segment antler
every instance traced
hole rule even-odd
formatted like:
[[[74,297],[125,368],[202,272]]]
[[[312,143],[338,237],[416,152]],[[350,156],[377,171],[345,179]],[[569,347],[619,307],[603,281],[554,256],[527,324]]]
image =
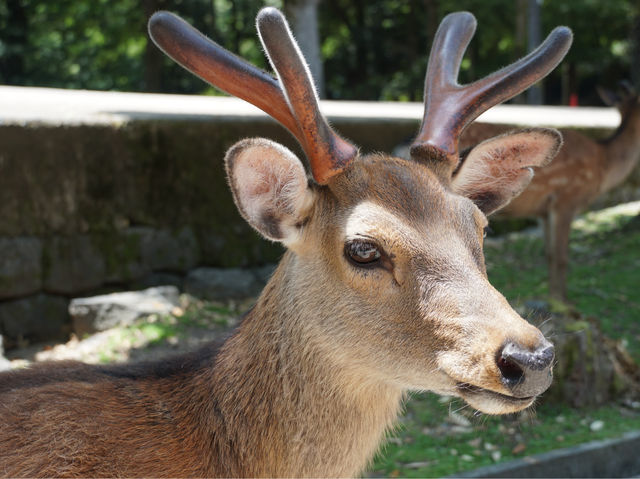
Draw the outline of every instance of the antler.
[[[179,17],[168,12],[156,12],[149,21],[149,33],[156,45],[175,61],[204,80],[228,93],[255,105],[278,121],[291,132],[301,145],[310,163],[313,176],[318,183],[326,184],[329,178],[342,171],[357,154],[357,149],[339,136],[332,130],[319,110],[319,104],[312,79],[301,54],[289,30],[286,20],[277,9],[269,7],[261,10],[256,19],[262,42],[283,86],[284,90],[275,78],[228,51],[202,34]]]
[[[449,175],[458,164],[458,140],[464,128],[482,113],[491,107],[515,96],[548,74],[560,62],[567,52],[572,42],[572,32],[566,27],[557,27],[537,49],[518,61],[482,79],[467,85],[458,85],[457,78],[463,55],[475,31],[476,23],[474,16],[466,11],[447,15],[438,28],[432,48],[426,73],[424,98],[425,106],[423,121],[419,133],[411,146],[411,154],[414,159],[423,159],[433,157],[446,159]]]

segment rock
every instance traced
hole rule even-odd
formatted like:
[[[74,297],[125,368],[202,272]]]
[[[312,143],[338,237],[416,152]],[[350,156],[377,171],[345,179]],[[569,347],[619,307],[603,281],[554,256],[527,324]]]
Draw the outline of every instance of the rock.
[[[433,462],[434,461],[415,461],[417,462],[412,462],[404,464],[405,469],[417,469],[429,467]]]
[[[95,245],[104,259],[106,268],[106,275],[104,281],[111,284],[123,284],[137,280],[151,273],[151,267],[144,262],[142,255],[141,239],[139,235],[135,234],[131,234],[129,228],[126,228],[122,231],[107,231],[92,235],[93,244]]]
[[[179,290],[174,286],[165,286],[161,287],[151,288],[142,291],[115,293],[92,297],[73,299],[69,306],[69,313],[72,318],[73,330],[79,335],[101,331],[117,326],[128,325],[138,318],[151,314],[168,314],[179,306]]]
[[[592,432],[596,432],[601,430],[603,429],[605,424],[604,421],[600,420],[595,420],[597,421],[593,421],[590,425],[590,429]]]
[[[0,371],[11,369],[11,364],[9,360],[4,357],[3,337],[0,334]]]
[[[16,342],[20,340],[40,341],[64,337],[68,332],[69,318],[67,310],[68,301],[62,297],[44,294],[40,294],[28,297],[0,303],[0,330],[8,342]]]
[[[106,265],[104,257],[88,235],[64,237],[60,236],[49,239],[45,244],[43,253],[44,275],[44,291],[60,294],[74,294],[96,288],[102,285],[106,276]]]
[[[184,284],[184,278],[177,274],[160,272],[156,273],[152,273],[134,282],[133,283],[134,289],[144,289],[161,286],[169,285],[174,286],[180,290],[183,290]]]
[[[467,442],[467,444],[471,446],[476,448],[480,446],[482,442],[482,438],[481,437],[477,437]]]
[[[129,228],[128,235],[138,237],[140,242],[140,252],[143,264],[153,271],[167,271],[184,273],[197,265],[200,258],[198,242],[192,229],[186,227],[174,233],[170,231],[141,227]]]
[[[277,268],[277,264],[269,264],[264,266],[258,267],[253,269],[253,272],[257,279],[264,287],[271,277]]]
[[[4,299],[32,294],[38,292],[42,286],[42,242],[36,237],[14,237],[12,238],[0,238],[0,273],[0,299]]]
[[[204,268],[198,268],[189,272],[185,281],[185,292],[198,298],[211,300],[240,299],[255,296],[260,292],[264,285],[254,272],[250,270],[235,268],[224,269],[216,268]]]

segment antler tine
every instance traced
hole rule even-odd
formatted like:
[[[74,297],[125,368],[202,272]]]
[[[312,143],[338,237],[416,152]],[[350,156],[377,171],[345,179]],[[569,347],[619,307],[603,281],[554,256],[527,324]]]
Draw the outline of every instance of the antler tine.
[[[155,44],[171,58],[186,69],[213,85],[230,94],[247,101],[264,111],[282,124],[302,143],[303,137],[297,122],[290,111],[287,101],[276,79],[225,49],[205,36],[178,16],[168,12],[161,11],[154,14],[149,21],[149,34]]]
[[[458,140],[464,128],[482,113],[491,107],[515,96],[548,74],[563,58],[571,45],[572,33],[567,27],[556,27],[538,48],[522,59],[480,80],[468,85],[457,85],[457,76],[463,53],[475,29],[475,19],[467,11],[448,15],[441,24],[437,32],[430,57],[425,83],[425,108],[423,121],[418,135],[411,148],[411,154],[415,159],[428,158],[430,154],[440,158],[444,157],[448,163],[448,172],[451,173],[458,163]]]
[[[313,175],[318,183],[325,184],[329,178],[342,171],[357,154],[357,148],[343,139],[332,130],[320,111],[318,97],[309,71],[284,17],[278,10],[272,7],[261,9],[257,17],[257,26],[260,38],[272,65],[280,79],[293,115],[297,120],[304,139],[303,146],[310,162]]]

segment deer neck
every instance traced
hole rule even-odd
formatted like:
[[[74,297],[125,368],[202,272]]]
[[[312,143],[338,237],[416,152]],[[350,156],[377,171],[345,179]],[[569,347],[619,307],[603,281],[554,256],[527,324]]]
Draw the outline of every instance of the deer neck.
[[[334,357],[306,331],[317,312],[306,311],[304,298],[297,298],[288,274],[288,267],[295,258],[288,252],[254,308],[245,319],[238,331],[223,347],[214,369],[215,378],[216,416],[228,425],[227,430],[240,451],[241,461],[237,470],[231,469],[222,472],[227,475],[263,476],[351,476],[359,474],[373,456],[385,433],[397,417],[403,397],[402,390],[386,384],[367,382]]]
[[[640,108],[636,107],[633,111],[623,119],[621,124],[613,136],[605,142],[605,159],[606,164],[604,180],[601,189],[602,192],[607,191],[621,183],[631,172],[640,159]]]

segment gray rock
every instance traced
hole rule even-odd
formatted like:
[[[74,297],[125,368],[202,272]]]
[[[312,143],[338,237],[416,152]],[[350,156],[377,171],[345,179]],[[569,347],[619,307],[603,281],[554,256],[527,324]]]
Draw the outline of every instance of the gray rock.
[[[117,283],[121,284],[131,282],[139,279],[151,273],[151,267],[143,261],[142,255],[141,238],[136,234],[130,234],[128,227],[122,232],[110,232],[99,236],[93,235],[93,242],[99,250],[105,261],[106,271],[105,282],[113,284]]]
[[[79,335],[101,331],[117,326],[129,325],[135,320],[143,316],[151,314],[168,314],[179,305],[179,290],[173,286],[162,286],[141,291],[116,293],[92,297],[73,299],[69,306],[69,312],[71,316],[74,330]]]
[[[67,310],[68,300],[62,297],[44,294],[40,294],[29,297],[0,303],[0,330],[7,340],[14,341],[21,339],[27,339],[33,341],[41,341],[64,337],[68,332],[69,318]]]
[[[169,285],[174,286],[180,290],[183,290],[184,278],[183,276],[176,274],[161,272],[156,273],[151,273],[137,280],[132,283],[133,287],[132,289],[145,289],[153,287]]]
[[[241,299],[255,296],[261,291],[263,284],[251,270],[236,268],[223,269],[217,268],[202,267],[193,270],[188,273],[185,282],[185,292],[191,295],[199,298],[212,300]]]
[[[1,334],[0,336],[0,371],[11,369],[11,364],[9,360],[5,358],[4,353],[3,342],[3,338]]]
[[[43,255],[44,269],[44,291],[60,294],[74,294],[96,288],[104,283],[106,276],[106,265],[104,256],[88,235],[80,235],[79,236],[57,237],[50,238],[45,244]]]
[[[0,299],[5,299],[13,297],[26,296],[38,292],[42,286],[42,242],[36,237],[15,237],[13,238],[0,238],[0,293]]]
[[[277,268],[277,264],[270,264],[252,269],[256,279],[262,284],[261,289],[267,283]]]
[[[192,229],[186,227],[175,233],[167,230],[159,230],[143,227],[134,227],[129,230],[128,235],[136,236],[140,239],[141,256],[143,264],[153,271],[167,271],[184,273],[197,265],[200,257],[198,242]]]

